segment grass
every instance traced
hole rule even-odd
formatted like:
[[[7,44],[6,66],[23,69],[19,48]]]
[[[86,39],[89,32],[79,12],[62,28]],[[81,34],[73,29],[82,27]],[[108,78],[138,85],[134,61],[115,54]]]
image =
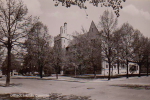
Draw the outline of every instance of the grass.
[[[27,93],[10,93],[12,94],[8,93],[6,94],[0,94],[0,100],[36,100],[36,96],[35,95],[31,95]]]
[[[9,83],[11,84],[7,87],[19,86],[23,85],[20,83],[17,84],[13,83]],[[0,83],[0,87],[6,87],[6,84],[4,84]]]
[[[49,100],[91,100],[89,96],[83,96],[69,95],[63,95],[56,93],[51,93],[53,94],[49,94]]]
[[[73,78],[87,79],[94,79],[94,75],[80,75],[82,76],[77,76]],[[125,74],[121,75],[114,75],[109,77],[113,79],[115,78],[119,78],[128,76]],[[101,75],[97,75],[96,78],[97,79],[101,79],[108,78],[108,76]],[[128,75],[130,79],[131,76],[132,77],[136,77],[140,74],[130,74]],[[145,73],[141,73],[141,76],[147,76],[147,74]],[[149,73],[149,75],[150,75],[150,74]]]
[[[122,84],[120,85],[111,85],[114,86],[125,87],[129,89],[135,89],[139,90],[143,89],[146,90],[150,90],[150,85],[141,85],[129,84]]]
[[[0,94],[0,100],[91,100],[90,97],[86,96],[82,96],[70,95],[62,95],[58,93],[52,93],[48,95],[50,96],[44,97],[37,97],[36,95],[32,95],[27,93],[13,93],[9,94],[10,93],[6,94]]]

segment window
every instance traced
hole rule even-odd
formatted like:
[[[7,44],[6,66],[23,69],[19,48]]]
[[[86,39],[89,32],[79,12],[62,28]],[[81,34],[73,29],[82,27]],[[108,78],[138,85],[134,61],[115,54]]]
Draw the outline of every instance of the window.
[[[125,67],[123,63],[122,68],[123,70]]]
[[[69,47],[66,47],[66,51],[69,51]]]
[[[114,69],[116,69],[116,65],[114,65]]]
[[[106,68],[108,68],[108,65],[106,65]]]
[[[138,70],[138,66],[136,66],[136,70]]]

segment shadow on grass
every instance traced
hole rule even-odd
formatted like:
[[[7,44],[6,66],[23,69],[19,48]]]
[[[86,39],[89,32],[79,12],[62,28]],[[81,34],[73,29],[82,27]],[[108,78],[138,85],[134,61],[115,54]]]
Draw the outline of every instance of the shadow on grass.
[[[0,94],[0,100],[36,100],[36,96],[34,94],[33,96],[28,94],[29,93],[14,93],[8,94],[10,93],[6,94]]]
[[[124,87],[130,89],[135,89],[139,90],[143,89],[146,90],[150,90],[150,85],[142,85],[130,84],[121,84],[119,85],[110,85],[113,86]]]
[[[0,94],[0,100],[93,100],[88,96],[83,96],[69,95],[62,95],[58,93],[52,93],[50,94],[46,97],[38,97],[35,95],[31,95],[27,93],[13,93],[9,94]]]
[[[94,75],[83,75],[74,77],[73,78],[86,79],[94,79]],[[118,78],[127,77],[127,75],[125,74],[122,75],[114,75],[109,77],[112,79]],[[109,76],[98,75],[97,74],[96,79],[107,79],[108,77]],[[138,74],[130,74],[128,75],[130,79],[130,77],[138,77],[140,75]],[[147,76],[147,74],[145,73],[141,73],[141,76]],[[149,75],[150,75],[150,74],[149,73]]]
[[[93,100],[89,98],[91,97],[89,96],[83,96],[69,95],[63,95],[56,93],[51,93],[53,94],[49,94],[49,99],[46,100]]]
[[[7,87],[19,86],[23,85],[21,83],[15,84],[17,83],[12,83],[8,86]],[[0,87],[6,87],[6,84],[4,84],[0,83]]]

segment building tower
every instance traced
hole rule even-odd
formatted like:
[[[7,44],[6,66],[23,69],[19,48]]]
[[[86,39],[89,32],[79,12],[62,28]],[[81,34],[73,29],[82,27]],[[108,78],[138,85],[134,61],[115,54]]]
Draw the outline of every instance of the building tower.
[[[54,46],[56,54],[58,54],[58,55],[61,60],[60,64],[61,62],[61,68],[59,68],[59,72],[62,74],[63,74],[64,60],[65,60],[66,48],[68,45],[69,44],[71,35],[67,34],[67,24],[65,21],[64,26],[61,26],[60,29],[60,34],[55,37],[54,40]]]
[[[66,42],[68,42],[67,39],[67,23],[65,21],[64,26],[61,26],[60,39],[61,37],[61,48],[64,49],[65,49],[68,43]]]

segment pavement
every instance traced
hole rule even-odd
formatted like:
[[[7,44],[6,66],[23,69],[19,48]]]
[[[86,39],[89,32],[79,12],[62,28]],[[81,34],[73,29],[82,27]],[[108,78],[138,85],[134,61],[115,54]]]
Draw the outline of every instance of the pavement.
[[[11,83],[17,84],[14,86],[8,87],[4,87],[0,86],[0,94],[5,93],[28,93],[39,96],[48,96],[48,94],[53,93],[60,93],[63,95],[71,95],[71,94],[79,96],[91,96],[91,99],[94,100],[150,100],[150,95],[149,97],[150,91],[150,90],[140,89],[131,89],[124,87],[114,86],[116,85],[125,84],[144,85],[150,85],[150,75],[149,77],[145,76],[139,77],[131,77],[128,79],[124,78],[126,77],[120,78],[112,79],[109,81],[106,79],[84,79],[74,78],[63,76],[59,76],[59,79],[56,79],[55,76],[49,77],[43,77],[43,79],[38,78],[40,77],[35,77],[29,76],[31,77],[23,76],[15,76],[11,77]],[[5,84],[5,77],[1,78],[0,79],[0,84]]]

